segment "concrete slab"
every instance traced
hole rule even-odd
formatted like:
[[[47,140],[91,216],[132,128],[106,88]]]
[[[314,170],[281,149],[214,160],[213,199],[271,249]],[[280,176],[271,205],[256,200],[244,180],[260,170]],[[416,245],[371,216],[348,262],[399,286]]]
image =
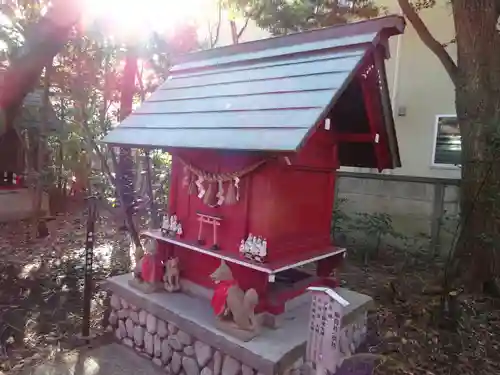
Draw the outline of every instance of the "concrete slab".
[[[215,317],[207,300],[195,297],[182,293],[169,294],[164,292],[145,294],[131,287],[128,282],[133,277],[132,273],[113,277],[106,280],[104,287],[127,301],[167,322],[172,322],[182,330],[201,339],[206,343],[214,347],[244,363],[251,363],[254,368],[265,374],[273,374],[280,373],[298,358],[305,350],[308,327],[310,301],[298,307],[283,314],[281,327],[274,329],[264,328],[262,334],[248,342],[243,342],[218,330],[215,323]],[[364,295],[342,288],[336,288],[337,292],[351,304],[346,308],[342,325],[344,326],[362,310],[366,310],[372,306],[372,299],[368,296]]]
[[[115,343],[92,349],[80,351],[76,350],[58,357],[53,360],[25,371],[21,375],[156,375],[165,374],[162,370],[154,366],[151,361],[141,357],[122,345]]]

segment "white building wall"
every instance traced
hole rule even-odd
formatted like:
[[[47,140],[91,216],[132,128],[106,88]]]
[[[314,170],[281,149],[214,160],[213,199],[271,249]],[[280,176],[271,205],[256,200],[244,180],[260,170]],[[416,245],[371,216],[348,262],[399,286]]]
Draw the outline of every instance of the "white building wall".
[[[436,132],[436,116],[442,114],[448,115],[455,114],[454,97],[454,89],[450,80],[437,58],[432,53],[420,40],[412,26],[408,24],[404,35],[392,38],[390,42],[391,57],[386,64],[402,164],[401,168],[383,172],[393,176],[379,176],[378,171],[344,167],[344,171],[369,173],[366,178],[354,175],[341,177],[337,183],[338,197],[348,198],[348,203],[342,210],[352,214],[356,212],[387,213],[392,217],[395,230],[407,236],[417,235],[421,233],[431,237],[431,247],[437,251],[448,251],[450,242],[449,234],[441,228],[442,217],[458,214],[458,190],[455,181],[436,183],[435,178],[454,179],[460,178],[460,170],[456,167],[437,167],[433,165],[433,151]],[[431,32],[441,43],[448,43],[454,36],[454,27],[450,9],[446,0],[437,0],[437,4],[433,9],[421,11],[421,16]],[[265,38],[270,35],[251,22],[241,38],[241,42]],[[229,22],[225,21],[222,26],[220,32],[219,46],[232,44]],[[398,0],[379,0],[380,4],[386,6],[389,14],[399,14]],[[453,58],[457,54],[453,44],[447,48]],[[243,24],[243,20],[237,20],[238,28]]]
[[[460,171],[457,167],[451,166],[446,167],[433,165],[433,151],[436,132],[436,115],[455,114],[454,88],[451,81],[442,65],[432,52],[423,44],[411,25],[407,24],[406,32],[401,36],[393,38],[390,43],[392,58],[387,63],[388,77],[392,99],[402,164],[401,168],[393,171],[394,174],[423,177],[460,178]],[[436,7],[421,12],[421,17],[433,35],[442,43],[449,43],[454,37],[454,25],[450,7],[445,0],[438,0]],[[387,5],[392,14],[399,11],[396,0],[379,0]],[[456,55],[456,47],[452,44],[447,49],[454,59]],[[398,116],[399,111],[406,112],[405,116]]]
[[[433,153],[436,131],[436,115],[455,115],[454,91],[451,81],[442,65],[430,50],[422,43],[411,24],[407,24],[406,32],[401,36],[393,37],[390,42],[391,58],[387,62],[388,81],[391,95],[402,164],[401,168],[383,173],[405,176],[445,178],[460,178],[459,167],[433,165]],[[434,8],[421,11],[421,17],[433,35],[442,43],[449,43],[454,38],[454,26],[450,7],[447,0],[437,0],[437,4]],[[259,28],[251,21],[242,36],[240,42],[248,41],[270,37],[269,33]],[[232,43],[229,21],[225,20],[221,27],[218,47]],[[398,14],[400,10],[396,0],[379,0],[380,5],[387,7],[388,14]],[[364,172],[378,172],[357,168],[344,168],[345,171]],[[451,44],[447,49],[454,58],[456,54],[455,45]],[[244,20],[236,20],[238,29],[243,25]],[[404,115],[397,115],[404,112]]]

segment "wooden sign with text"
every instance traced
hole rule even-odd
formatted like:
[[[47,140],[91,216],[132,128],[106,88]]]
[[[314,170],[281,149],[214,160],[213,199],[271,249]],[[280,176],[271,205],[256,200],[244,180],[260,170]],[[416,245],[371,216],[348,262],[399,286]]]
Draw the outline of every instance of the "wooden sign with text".
[[[339,344],[341,324],[344,309],[350,303],[332,289],[323,287],[311,287],[307,289],[312,292],[312,300],[310,313],[308,339],[307,343],[306,360],[315,364],[319,374],[325,372],[325,370],[335,373],[340,363],[341,358]]]

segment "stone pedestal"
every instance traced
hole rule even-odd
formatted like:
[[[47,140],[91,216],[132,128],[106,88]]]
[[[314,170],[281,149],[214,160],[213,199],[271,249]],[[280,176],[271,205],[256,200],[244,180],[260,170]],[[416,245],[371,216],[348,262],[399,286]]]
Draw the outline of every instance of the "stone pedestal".
[[[171,294],[163,292],[144,294],[128,285],[132,275],[128,274],[113,277],[107,280],[105,286],[112,294],[109,327],[115,334],[117,340],[148,358],[167,373],[175,375],[254,375],[297,374],[303,365],[308,330],[309,302],[304,303],[285,313],[280,319],[282,323],[277,329],[264,328],[262,334],[248,342],[243,342],[218,330],[210,305],[206,299],[182,293]],[[346,310],[342,323],[342,328],[353,352],[362,343],[366,330],[366,313],[372,302],[370,297],[339,287],[336,292],[351,303]]]

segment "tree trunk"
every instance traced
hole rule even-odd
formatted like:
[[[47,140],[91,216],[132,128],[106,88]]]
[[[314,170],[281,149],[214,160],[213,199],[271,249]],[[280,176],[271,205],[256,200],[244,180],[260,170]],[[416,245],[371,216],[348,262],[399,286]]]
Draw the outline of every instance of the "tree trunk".
[[[133,103],[133,99],[135,92],[135,81],[137,74],[137,57],[135,51],[130,47],[127,53],[122,81],[122,85],[120,101],[120,121],[123,121],[132,111]],[[121,193],[126,206],[125,208],[127,212],[131,212],[134,201],[134,164],[131,149],[123,147],[124,148],[120,148],[118,177],[118,182],[121,186]]]
[[[135,254],[136,262],[142,257],[143,252],[136,226],[133,220],[134,190],[134,163],[132,154],[130,148],[120,148],[117,175],[117,192],[121,197],[120,202],[124,207],[126,219],[126,225],[129,231],[135,246]],[[132,112],[133,104],[133,98],[136,90],[135,81],[138,72],[137,57],[135,49],[129,48],[126,58],[122,86],[120,101],[120,121],[122,121]]]
[[[0,110],[5,118],[5,123],[0,125],[0,136],[11,128],[21,106],[24,98],[37,84],[44,67],[51,63],[56,54],[61,50],[69,38],[70,31],[80,18],[82,2],[73,0],[54,0],[45,15],[36,24],[30,25],[26,35],[26,39],[22,51],[9,65],[3,76],[2,90],[0,90]]]
[[[149,197],[150,226],[154,229],[160,227],[160,219],[159,217],[152,186],[152,171],[151,154],[151,150],[144,150],[145,156],[144,160],[146,173],[147,193]]]
[[[43,102],[41,121],[40,128],[38,129],[37,152],[35,168],[36,172],[36,179],[34,187],[32,206],[33,210],[32,227],[32,238],[39,237],[44,237],[48,233],[40,233],[40,222],[42,218],[43,207],[42,206],[44,187],[44,180],[46,179],[47,169],[47,146],[48,118],[50,103],[50,77],[52,69],[52,61],[45,67]]]
[[[461,200],[462,228],[455,253],[460,266],[460,271],[466,275],[471,286],[480,287],[490,284],[499,276],[500,234],[500,34],[496,27],[499,14],[498,0],[452,0],[453,11],[457,34],[457,55],[458,75],[456,91],[456,105],[462,140],[462,165]]]

